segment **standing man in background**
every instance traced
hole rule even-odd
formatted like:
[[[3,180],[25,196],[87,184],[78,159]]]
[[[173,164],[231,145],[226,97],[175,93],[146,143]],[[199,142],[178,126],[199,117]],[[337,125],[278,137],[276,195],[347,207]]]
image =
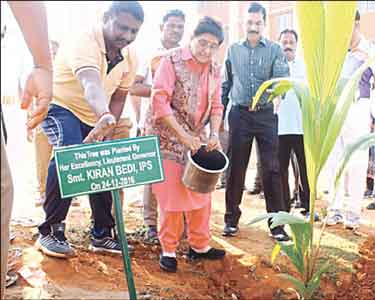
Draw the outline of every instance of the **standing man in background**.
[[[26,110],[35,98],[35,104],[34,109],[27,123],[27,128],[34,128],[45,118],[52,95],[52,66],[49,46],[48,41],[48,30],[46,12],[45,6],[40,2],[32,1],[7,1],[20,27],[26,42],[33,58],[34,67],[27,78],[23,95],[21,107]],[[13,201],[13,184],[5,147],[3,135],[1,133],[1,293],[0,293],[2,300],[5,295],[5,282],[7,271],[7,261],[9,242],[9,227]]]
[[[229,142],[232,148],[229,154],[230,170],[227,176],[225,226],[222,235],[229,236],[235,236],[238,231],[238,225],[241,214],[240,205],[242,198],[244,182],[253,140],[255,136],[259,145],[265,198],[267,212],[286,211],[282,195],[281,181],[278,158],[278,121],[274,111],[274,104],[266,102],[269,96],[267,92],[263,94],[255,109],[251,110],[252,100],[262,83],[272,78],[289,76],[289,69],[287,61],[279,45],[268,40],[262,36],[266,20],[266,10],[260,3],[252,2],[248,10],[246,25],[247,39],[233,44],[229,47],[225,63],[225,80],[222,85],[222,102],[226,107],[230,97],[232,104],[229,115]],[[285,241],[289,239],[282,226],[271,229],[271,236],[278,241]]]
[[[287,210],[290,211],[291,207],[291,200],[289,184],[289,173],[288,171],[292,152],[293,150],[297,158],[302,188],[300,190],[300,195],[302,207],[302,214],[308,218],[309,214],[310,192],[308,182],[303,137],[302,113],[295,91],[291,90],[286,93],[285,97],[280,103],[278,118],[279,150],[279,159],[281,178],[282,182],[283,196]],[[280,34],[279,41],[288,61],[291,77],[306,81],[306,72],[304,63],[302,59],[296,56],[298,36],[295,30],[291,29],[285,29]],[[316,215],[316,220],[318,219],[318,215]]]
[[[143,97],[138,99],[138,107],[136,110],[140,115],[140,119],[138,127],[142,136],[144,133],[144,128],[146,113],[150,105],[151,88],[153,77],[156,71],[163,53],[170,49],[178,47],[184,33],[185,21],[185,15],[181,10],[176,9],[167,11],[163,18],[160,26],[161,36],[160,42],[156,45],[154,50],[149,58],[142,57],[138,66],[137,75],[134,84],[130,90],[131,97]],[[143,215],[144,213],[144,222],[147,227],[146,238],[147,241],[152,243],[157,242],[157,220],[158,216],[157,209],[157,201],[151,191],[151,185],[145,185],[143,198],[144,206]]]

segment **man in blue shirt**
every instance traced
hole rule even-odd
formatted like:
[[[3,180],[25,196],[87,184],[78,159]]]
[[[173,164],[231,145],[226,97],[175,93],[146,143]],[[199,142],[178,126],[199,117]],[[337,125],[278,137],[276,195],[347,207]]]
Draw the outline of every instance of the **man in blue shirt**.
[[[262,171],[262,176],[267,212],[277,212],[286,210],[282,196],[282,192],[278,158],[278,122],[277,117],[274,113],[274,105],[267,101],[269,94],[265,92],[254,110],[251,110],[252,100],[262,83],[272,78],[289,76],[289,69],[287,61],[280,46],[268,40],[262,36],[266,19],[266,9],[258,3],[252,2],[248,10],[246,25],[247,39],[233,44],[229,47],[225,63],[225,78],[222,85],[222,101],[226,109],[230,98],[232,104],[229,114],[229,142],[232,146],[229,154],[230,166],[227,176],[225,225],[223,235],[228,236],[235,236],[238,230],[238,224],[241,214],[240,205],[243,192],[243,186],[254,136],[259,144]],[[271,230],[271,236],[281,242],[290,239],[282,227],[277,227]]]

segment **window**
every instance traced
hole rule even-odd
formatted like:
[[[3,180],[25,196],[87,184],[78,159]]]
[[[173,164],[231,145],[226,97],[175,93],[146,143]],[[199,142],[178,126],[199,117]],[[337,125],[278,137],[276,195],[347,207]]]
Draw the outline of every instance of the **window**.
[[[288,13],[282,14],[278,16],[277,17],[277,34],[287,28],[291,28],[292,26],[292,15],[289,11]]]
[[[369,11],[375,11],[375,2],[373,1],[358,1],[357,3],[357,7],[360,12],[361,13]]]
[[[370,11],[375,11],[375,2],[373,1],[367,1],[368,6],[367,4],[367,10]]]
[[[199,1],[197,5],[198,12],[199,10],[200,12],[205,9],[206,5],[207,4],[203,1]]]
[[[224,41],[225,43],[229,43],[230,38],[230,34],[229,33],[230,29],[228,25],[225,25],[223,29],[224,29]]]

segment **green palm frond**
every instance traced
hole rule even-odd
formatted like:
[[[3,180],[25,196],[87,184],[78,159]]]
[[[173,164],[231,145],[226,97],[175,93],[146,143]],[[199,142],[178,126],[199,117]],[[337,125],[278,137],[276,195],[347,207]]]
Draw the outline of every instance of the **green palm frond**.
[[[323,72],[321,76],[323,80],[322,82],[321,89],[320,101],[323,106],[328,100],[329,101],[335,91],[337,82],[339,78],[351,37],[351,33],[353,29],[353,23],[356,7],[356,1],[346,1],[345,4],[335,1],[324,1],[325,9],[324,19],[325,29],[325,34],[323,35],[324,43],[324,55]],[[340,24],[339,31],[336,24]],[[344,33],[346,34],[338,34],[338,31]]]
[[[296,5],[298,17],[299,30],[301,34],[301,42],[305,59],[309,86],[313,98],[323,104],[334,92],[337,81],[340,75],[343,63],[351,36],[356,5],[356,1],[345,1],[345,4],[339,2],[321,1],[298,1]]]
[[[295,85],[298,85],[302,90],[303,86],[303,82],[301,80],[292,78],[274,78],[267,81],[262,83],[262,84],[258,89],[255,95],[252,100],[252,107],[250,108],[254,109],[259,101],[264,92],[271,90],[271,93],[268,99],[268,101],[272,101],[275,97],[279,96],[285,93]],[[307,89],[307,87],[304,88]]]
[[[301,297],[303,297],[305,291],[305,287],[304,282],[301,281],[288,274],[280,274],[279,276],[289,281],[293,284],[296,289],[296,290]]]
[[[322,77],[324,64],[324,38],[325,26],[324,5],[322,1],[300,1],[296,3],[296,8],[298,17],[299,29],[301,39],[301,43],[306,63],[307,76],[309,88],[313,99],[317,99],[320,96],[322,84],[324,78]]]
[[[300,217],[294,216],[286,212],[282,211],[275,213],[269,213],[261,215],[251,220],[247,225],[252,225],[260,221],[271,219],[271,228],[273,228],[282,225],[289,224],[306,224],[306,221]]]

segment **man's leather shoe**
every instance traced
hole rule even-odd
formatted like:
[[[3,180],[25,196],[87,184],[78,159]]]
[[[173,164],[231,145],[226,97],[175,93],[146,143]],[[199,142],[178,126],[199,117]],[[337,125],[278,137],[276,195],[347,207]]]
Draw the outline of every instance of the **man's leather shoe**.
[[[277,227],[272,229],[271,228],[270,237],[271,237],[276,240],[276,241],[281,242],[289,241],[291,239],[282,227]]]
[[[232,237],[237,235],[239,229],[238,226],[230,226],[227,224],[225,224],[223,231],[223,236],[227,236]]]

